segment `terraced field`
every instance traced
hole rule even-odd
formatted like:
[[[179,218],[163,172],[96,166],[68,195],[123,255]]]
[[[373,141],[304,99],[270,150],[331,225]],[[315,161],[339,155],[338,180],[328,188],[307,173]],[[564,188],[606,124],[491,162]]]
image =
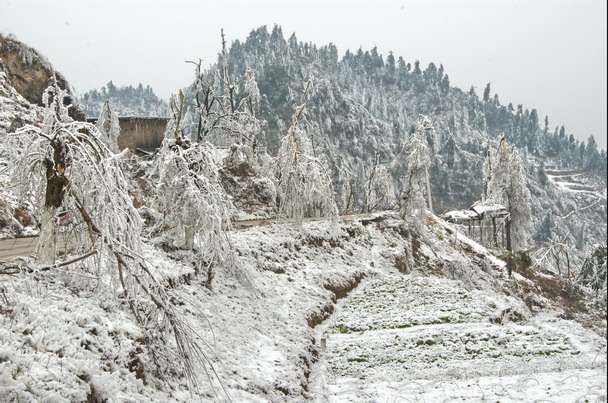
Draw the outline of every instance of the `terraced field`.
[[[437,277],[423,277],[395,273],[366,280],[341,306],[330,322],[321,331],[326,339],[326,348],[313,376],[316,396],[322,401],[388,402],[393,401],[485,401],[531,401],[542,399],[553,401],[599,401],[606,396],[606,343],[599,337],[593,340],[578,325],[549,314],[532,318],[526,308],[515,299],[489,291],[466,291],[459,282]]]

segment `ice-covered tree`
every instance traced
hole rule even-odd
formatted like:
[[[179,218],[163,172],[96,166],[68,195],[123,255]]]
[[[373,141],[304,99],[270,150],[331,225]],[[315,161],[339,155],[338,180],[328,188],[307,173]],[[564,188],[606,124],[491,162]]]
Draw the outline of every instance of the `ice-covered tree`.
[[[542,267],[550,271],[557,271],[558,276],[564,276],[569,279],[571,278],[572,268],[572,258],[574,255],[574,249],[571,243],[573,237],[568,233],[561,238],[551,239],[548,241],[547,246],[542,247],[537,250],[534,255],[534,266],[538,267]],[[561,269],[565,269],[565,272]]]
[[[314,216],[323,216],[333,218],[337,217],[337,211],[331,177],[326,166],[321,159],[314,155],[312,143],[305,129],[305,119],[309,93],[312,89],[312,80],[308,80],[304,92],[306,100],[299,105],[295,106],[291,124],[286,135],[282,138],[278,155],[278,165],[277,169],[278,187],[280,200],[279,213],[279,218],[290,219],[301,225],[303,217]]]
[[[607,261],[608,251],[606,243],[594,245],[591,251],[585,259],[580,270],[578,281],[583,285],[591,289],[606,303],[607,297]]]
[[[218,174],[218,163],[215,159],[213,147],[207,143],[192,143],[184,137],[181,127],[181,117],[183,110],[183,95],[180,91],[179,105],[172,99],[175,113],[167,129],[165,138],[155,160],[153,172],[158,175],[156,205],[163,217],[159,225],[168,228],[169,234],[175,231],[183,235],[183,246],[187,249],[196,249],[199,256],[197,260],[199,270],[206,266],[209,286],[214,274],[213,268],[232,261],[233,253],[228,231],[231,227],[229,201],[219,181]]]
[[[201,61],[195,63],[194,101],[192,123],[196,128],[195,134],[190,136],[198,142],[209,141],[221,145],[237,144],[250,148],[255,152],[257,145],[257,136],[260,130],[260,124],[255,115],[255,110],[260,100],[260,92],[258,88],[254,70],[247,68],[243,82],[244,93],[239,95],[239,86],[229,74],[228,61],[228,55],[223,30],[221,35],[222,41],[221,66],[205,75],[201,72]]]
[[[199,385],[198,368],[204,367],[213,372],[208,356],[209,350],[186,324],[173,305],[171,293],[158,279],[153,269],[143,257],[140,238],[142,221],[131,200],[128,183],[123,175],[122,154],[113,154],[101,139],[102,135],[94,124],[72,120],[68,115],[68,107],[64,102],[66,93],[55,84],[47,89],[44,95],[45,110],[44,119],[39,125],[27,125],[15,132],[0,137],[0,151],[9,168],[13,183],[23,198],[34,201],[41,224],[41,228],[36,253],[38,268],[46,271],[69,265],[77,278],[88,279],[98,291],[113,293],[128,305],[145,335],[149,351],[158,368],[157,377],[164,373],[183,374],[193,386]],[[56,218],[59,209],[73,216],[74,236],[69,241],[74,247],[70,252],[73,256],[62,262],[55,262]]]
[[[103,103],[102,109],[97,121],[96,126],[101,134],[101,139],[112,152],[117,153],[119,150],[117,140],[120,134],[120,125],[119,120],[112,106],[108,100]]]
[[[405,168],[405,174],[403,180],[403,188],[401,198],[400,214],[403,219],[407,219],[411,217],[423,217],[426,207],[432,212],[432,203],[428,171],[432,161],[432,156],[433,146],[429,147],[429,142],[426,134],[430,134],[433,139],[434,129],[430,120],[425,115],[419,115],[415,131],[410,137],[396,163],[394,167],[400,167],[399,160],[405,155],[407,155],[407,162]]]
[[[365,197],[364,201],[363,212],[370,212],[376,210],[384,210],[392,208],[396,205],[395,190],[392,182],[392,178],[390,173],[386,166],[380,163],[380,153],[376,151],[371,168],[366,176],[365,191]]]
[[[508,147],[506,140],[503,136],[495,152],[490,145],[484,162],[485,186],[484,203],[491,203],[500,204],[506,207],[509,213],[509,220],[507,224],[509,234],[507,238],[507,249],[516,251],[527,249],[530,243],[530,236],[532,219],[531,206],[531,197],[527,186],[523,163],[515,146]]]
[[[68,115],[68,107],[63,104],[66,93],[57,86],[50,86],[44,94],[45,110],[44,120],[39,126],[29,125],[3,138],[4,150],[9,159],[17,158],[13,166],[15,181],[22,196],[36,200],[38,204],[41,228],[36,254],[38,262],[42,264],[53,264],[55,260],[56,218],[61,209],[83,221],[87,229],[87,247],[104,249],[104,245],[110,247],[110,251],[122,248],[139,252],[140,221],[138,213],[133,209],[120,161],[122,155],[116,155],[110,151],[102,139],[102,135],[94,125],[72,120]]]

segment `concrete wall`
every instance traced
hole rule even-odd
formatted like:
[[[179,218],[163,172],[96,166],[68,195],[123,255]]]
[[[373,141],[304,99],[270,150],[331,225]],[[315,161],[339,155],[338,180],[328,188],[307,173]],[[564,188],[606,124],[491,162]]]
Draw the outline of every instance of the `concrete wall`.
[[[118,117],[121,131],[117,141],[120,150],[127,148],[134,152],[137,148],[147,151],[153,151],[161,146],[169,118],[147,117]],[[89,122],[95,124],[98,118],[88,118]]]
[[[129,148],[131,151],[137,148],[149,151],[153,151],[160,146],[163,140],[168,121],[168,118],[145,117],[119,117],[119,121],[121,129],[121,133],[118,139],[118,143],[119,149]]]

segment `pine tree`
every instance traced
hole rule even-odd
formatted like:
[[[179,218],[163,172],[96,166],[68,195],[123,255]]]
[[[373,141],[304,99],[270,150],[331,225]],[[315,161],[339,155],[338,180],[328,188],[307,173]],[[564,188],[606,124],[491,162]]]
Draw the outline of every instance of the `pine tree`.
[[[483,101],[485,102],[489,102],[490,98],[490,94],[491,88],[490,90],[491,83],[488,83],[485,88],[484,90],[483,97]]]

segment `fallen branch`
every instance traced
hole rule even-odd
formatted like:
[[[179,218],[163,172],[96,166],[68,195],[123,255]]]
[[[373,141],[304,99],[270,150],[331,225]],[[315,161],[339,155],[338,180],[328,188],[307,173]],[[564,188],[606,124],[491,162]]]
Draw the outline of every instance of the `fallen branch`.
[[[41,271],[46,271],[54,269],[72,264],[85,259],[91,256],[95,255],[99,253],[98,250],[92,250],[92,251],[68,261],[57,263],[53,265],[41,267],[41,268],[37,269]],[[34,270],[30,268],[29,267],[28,272],[33,272]]]

